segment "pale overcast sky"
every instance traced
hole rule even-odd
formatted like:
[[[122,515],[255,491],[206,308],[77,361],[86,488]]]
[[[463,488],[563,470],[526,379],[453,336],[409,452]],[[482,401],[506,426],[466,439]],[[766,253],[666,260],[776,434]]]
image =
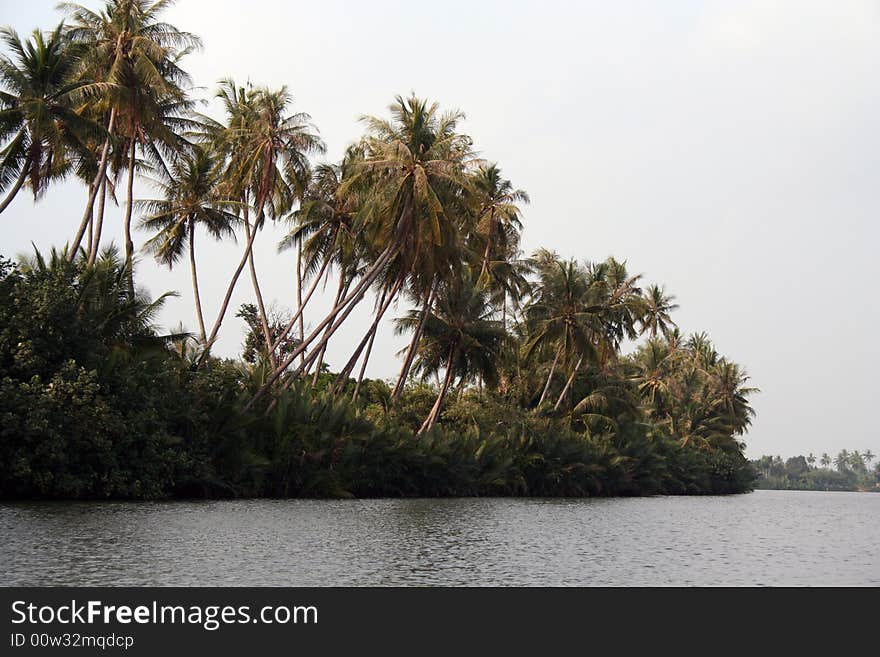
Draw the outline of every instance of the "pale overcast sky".
[[[289,85],[298,110],[311,113],[334,161],[361,132],[359,114],[383,114],[394,95],[413,91],[468,114],[463,126],[486,158],[498,161],[507,177],[533,197],[525,213],[524,247],[527,253],[542,245],[567,256],[595,260],[613,255],[676,295],[681,308],[674,318],[685,332],[707,331],[720,352],[745,365],[761,392],[753,401],[759,415],[747,439],[749,456],[864,449],[880,452],[875,405],[880,399],[878,273],[880,165],[880,4],[876,1],[679,1],[483,2],[453,0],[437,3],[387,1],[182,0],[166,15],[169,22],[202,36],[206,49],[185,61],[206,99],[222,76],[269,85]],[[71,182],[52,189],[36,207],[22,194],[0,219],[0,252],[9,255],[61,245],[75,232],[87,192]],[[138,269],[139,280],[155,294],[175,288],[182,296],[169,302],[162,321],[196,328],[186,264],[171,273],[145,258]],[[266,299],[290,307],[294,292],[293,257],[274,253],[280,231],[267,230],[258,238],[258,266]],[[209,245],[202,239],[201,271],[206,318],[214,316],[242,247]],[[59,22],[54,0],[0,0],[0,22],[25,32]],[[378,338],[368,375],[391,378],[400,366],[395,354],[406,343],[386,326]],[[330,365],[341,367],[364,330],[371,305],[365,302],[342,336],[330,343]],[[244,332],[240,322],[231,318],[217,350],[224,355],[237,354]],[[232,308],[253,297],[246,271],[238,285]],[[330,300],[309,307],[308,320],[318,321]],[[122,208],[112,210],[108,222],[120,236]]]

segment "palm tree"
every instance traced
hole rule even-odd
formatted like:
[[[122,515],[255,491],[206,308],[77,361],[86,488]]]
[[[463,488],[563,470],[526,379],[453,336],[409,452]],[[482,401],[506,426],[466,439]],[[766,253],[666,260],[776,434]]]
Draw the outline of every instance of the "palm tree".
[[[327,326],[331,327],[315,345],[314,350],[321,349],[379,277],[390,272],[409,280],[409,286],[423,301],[421,316],[425,318],[437,295],[439,274],[450,269],[461,253],[459,248],[461,219],[457,211],[468,185],[465,169],[472,156],[470,138],[457,133],[457,125],[463,115],[459,112],[440,114],[438,105],[428,103],[413,96],[406,100],[398,96],[391,106],[392,120],[364,117],[369,132],[364,140],[366,157],[340,188],[343,197],[355,189],[369,189],[368,197],[359,210],[356,228],[373,244],[371,260],[359,280],[300,344],[293,354],[282,361],[245,408],[250,408],[284,372],[291,362],[310,346]],[[417,326],[394,391],[399,396],[411,367],[421,329]]]
[[[423,302],[421,316],[426,319],[437,293],[439,273],[460,256],[460,251],[454,247],[460,238],[458,230],[462,218],[454,209],[461,194],[471,188],[464,169],[471,157],[471,139],[457,132],[458,123],[465,117],[459,110],[440,115],[439,105],[413,96],[406,99],[398,95],[390,107],[391,121],[376,117],[363,117],[369,131],[366,138],[367,156],[347,185],[363,184],[365,178],[373,191],[363,213],[365,223],[379,221],[381,233],[394,249],[395,263],[391,266],[402,276],[410,278],[410,287]],[[415,327],[392,397],[398,398],[408,377],[424,322]]]
[[[288,212],[296,200],[302,198],[307,185],[309,174],[308,155],[324,151],[324,146],[305,113],[288,113],[292,99],[285,86],[275,91],[262,87],[238,87],[232,79],[223,80],[217,96],[223,102],[228,120],[225,125],[209,119],[205,121],[207,134],[226,158],[225,183],[229,195],[241,200],[244,210],[243,220],[247,241],[242,259],[232,278],[218,318],[208,339],[209,348],[216,338],[235,285],[245,264],[249,264],[266,344],[272,344],[265,307],[260,289],[253,256],[253,245],[257,232],[261,229],[266,216],[275,219]],[[252,227],[247,212],[247,206],[252,206],[256,214]],[[274,356],[270,350],[269,356],[274,365]]]
[[[207,340],[199,290],[195,251],[195,237],[197,227],[202,226],[216,241],[228,237],[234,238],[234,227],[239,218],[230,209],[237,207],[238,203],[222,197],[219,184],[222,173],[218,166],[217,158],[208,148],[196,147],[193,152],[178,159],[169,170],[159,168],[160,179],[154,182],[163,194],[161,199],[140,201],[139,205],[147,210],[148,215],[142,219],[142,228],[157,232],[144,246],[154,254],[157,260],[171,267],[179,260],[187,249],[189,253],[194,297],[202,344]]]
[[[522,227],[520,219],[521,213],[519,205],[531,202],[526,191],[514,188],[509,180],[502,178],[501,171],[497,164],[481,165],[472,178],[472,186],[479,205],[476,218],[476,231],[485,241],[480,270],[481,279],[488,275],[490,256],[493,248],[504,255],[509,252],[508,246],[512,238],[518,242],[518,234]]]
[[[547,394],[560,357],[563,362],[576,363],[573,369],[577,369],[585,356],[595,360],[597,354],[593,338],[595,331],[600,328],[595,322],[596,318],[585,311],[584,301],[589,287],[589,282],[585,271],[574,261],[562,262],[553,254],[538,252],[535,257],[539,277],[534,298],[526,310],[526,320],[530,327],[530,337],[525,346],[527,358],[531,357],[537,350],[546,346],[552,348],[554,357],[538,404],[540,408]]]
[[[41,196],[50,182],[62,178],[71,170],[72,160],[88,159],[90,155],[86,145],[89,139],[100,133],[100,128],[76,110],[74,97],[85,85],[85,81],[73,79],[82,53],[71,45],[63,37],[63,23],[45,36],[37,29],[27,42],[21,40],[16,32],[8,27],[0,29],[0,39],[16,58],[0,57],[0,83],[4,90],[0,91],[0,141],[7,142],[0,153],[0,190],[10,190],[0,204],[0,214],[6,209],[24,185],[28,182],[35,200]]]
[[[297,247],[298,281],[298,308],[281,334],[285,336],[292,329],[295,322],[299,322],[300,340],[304,339],[304,310],[322,278],[334,263],[338,268],[340,276],[339,293],[343,289],[346,278],[345,274],[357,248],[358,239],[353,230],[357,204],[356,194],[340,195],[339,190],[345,179],[362,156],[362,152],[353,147],[348,149],[345,156],[340,164],[321,164],[314,169],[304,197],[298,209],[291,214],[289,219],[293,224],[292,228],[279,244],[279,251]],[[312,277],[313,281],[303,298],[301,289],[303,280]],[[322,366],[319,357],[318,370]],[[334,306],[340,298],[338,293]]]
[[[828,453],[823,453],[820,459],[820,464],[825,468],[829,468],[832,463],[832,459]]]
[[[645,306],[645,311],[640,320],[642,327],[642,332],[648,332],[651,339],[656,338],[658,333],[664,336],[668,335],[671,328],[676,326],[669,314],[680,307],[672,301],[676,298],[671,295],[667,295],[662,287],[655,285],[650,285],[644,294]]]
[[[497,365],[501,347],[506,333],[501,323],[493,318],[494,310],[484,289],[475,284],[467,270],[462,270],[459,276],[448,285],[444,286],[438,295],[435,309],[430,312],[425,322],[415,368],[417,372],[428,376],[444,370],[445,374],[432,409],[420,428],[419,433],[430,430],[439,417],[445,397],[454,379],[459,378],[462,384],[472,381],[477,375],[491,385],[497,380]],[[411,311],[407,316],[396,321],[399,330],[412,329],[422,321],[419,311]]]
[[[67,38],[83,47],[88,54],[83,60],[83,74],[95,80],[90,90],[96,102],[109,107],[107,133],[118,138],[125,149],[128,173],[127,202],[125,220],[126,259],[131,263],[134,253],[131,226],[137,145],[157,165],[163,165],[163,157],[180,150],[184,144],[180,133],[192,125],[186,118],[191,106],[184,90],[190,83],[189,75],[179,67],[180,58],[202,45],[197,37],[160,20],[160,14],[172,4],[172,0],[108,0],[102,10],[96,12],[72,2],[58,5],[70,15],[72,22],[66,33]],[[78,248],[92,215],[94,203],[105,175],[111,142],[109,135],[104,144],[96,177],[91,185],[85,213],[74,241],[74,250]]]
[[[849,472],[850,460],[850,455],[847,449],[842,449],[834,459],[834,464],[837,469],[839,473],[845,473]]]

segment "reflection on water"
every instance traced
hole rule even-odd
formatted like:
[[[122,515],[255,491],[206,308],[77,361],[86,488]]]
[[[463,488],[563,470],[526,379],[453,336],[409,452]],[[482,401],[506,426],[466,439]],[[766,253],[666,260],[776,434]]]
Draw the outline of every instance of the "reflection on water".
[[[266,500],[145,503],[25,503],[0,505],[0,585],[478,585],[880,585],[880,494],[759,491],[752,494],[723,497],[667,497],[624,499],[441,499],[330,501],[306,500]]]

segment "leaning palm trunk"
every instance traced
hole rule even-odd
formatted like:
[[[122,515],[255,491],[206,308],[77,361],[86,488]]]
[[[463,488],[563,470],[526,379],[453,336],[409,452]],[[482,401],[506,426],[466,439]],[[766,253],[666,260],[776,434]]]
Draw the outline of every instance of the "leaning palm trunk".
[[[554,410],[558,410],[564,398],[568,392],[572,384],[578,370],[584,358],[580,357],[575,366],[567,380],[565,385],[554,407]]]
[[[494,207],[490,212],[490,227],[486,237],[487,241],[482,260],[481,272],[481,276],[487,272],[489,264],[490,249],[492,242],[491,238],[495,231],[494,218]]]
[[[93,265],[96,261],[100,246],[103,224],[106,196],[106,176],[101,182],[100,198],[97,215],[95,228],[95,232],[88,259],[88,265]]]
[[[354,308],[361,300],[369,287],[378,277],[383,267],[399,248],[399,241],[389,244],[355,287],[312,331],[273,371],[251,400],[243,407],[242,412],[247,412],[270,388],[278,379],[295,359],[300,356],[326,327],[332,323],[332,328],[313,349],[320,349],[345,320]],[[337,320],[332,319],[342,312]],[[305,362],[300,369],[304,368]]]
[[[211,333],[205,343],[203,358],[209,351],[216,339],[223,320],[226,313],[237,281],[248,259],[257,231],[253,231],[249,236],[242,258],[234,273],[226,292],[218,317],[214,325]]]
[[[377,327],[375,327],[371,332],[369,341],[367,346],[366,351],[352,396],[352,402],[356,402],[369,360],[377,331]]]
[[[94,211],[92,211],[89,218],[87,232],[87,251],[90,255],[93,249],[94,239],[94,224],[95,220],[94,215]],[[91,192],[91,186],[95,183],[90,183],[90,194]]]
[[[556,366],[562,350],[562,345],[557,350],[554,360],[551,366],[549,374],[541,396],[536,407],[540,408],[544,401],[549,390],[553,375],[554,375]]]
[[[271,366],[274,368],[277,364],[274,351],[274,342],[272,338],[268,323],[268,319],[255,267],[255,261],[252,247],[248,254],[248,264],[257,303],[263,335],[267,349],[267,353]],[[251,243],[250,227],[246,211],[245,210],[244,224],[246,235]],[[256,221],[253,230],[255,236],[258,228]]]
[[[416,434],[419,435],[431,429],[439,416],[440,411],[444,399],[451,383],[453,376],[453,372],[452,363],[455,349],[450,351],[446,364],[446,373],[443,383],[440,387],[438,395],[432,408],[429,414]]]
[[[302,290],[303,277],[302,268],[302,240],[299,240],[297,247],[297,292],[299,321],[299,338],[301,342],[304,337],[304,304]],[[301,364],[306,359],[303,353],[301,356]]]
[[[408,347],[406,355],[394,389],[391,398],[393,402],[398,399],[402,393],[416,354],[418,343],[421,338],[425,323],[430,312],[436,293],[436,275],[431,284],[428,295],[426,297],[421,312],[421,318]]]
[[[309,360],[305,365],[304,372],[308,373],[312,366],[312,364],[316,364],[314,374],[311,383],[313,387],[317,384],[320,375],[327,346],[327,342],[324,342],[323,346],[318,350],[317,359]],[[333,306],[334,307],[338,306],[341,300],[347,293],[353,279],[346,280],[345,274],[341,272],[339,284]],[[329,335],[332,325],[328,325],[325,330],[325,337]]]
[[[372,345],[372,340],[377,330],[378,325],[397,293],[402,283],[399,278],[390,291],[386,290],[382,295],[377,310],[376,315],[369,329],[343,369],[338,375],[334,387],[335,391],[340,391],[349,377],[368,342]]]
[[[203,344],[206,340],[206,332],[200,298],[196,263],[194,242],[195,238],[195,223],[192,217],[189,221],[189,250],[194,298],[200,331],[200,338]]]
[[[28,167],[22,164],[22,169],[14,185],[7,196],[3,200],[0,204],[0,213],[2,213],[15,197],[26,181],[28,173]]]
[[[111,136],[116,124],[116,110],[114,107],[111,111],[108,127],[108,136],[103,146],[98,171],[93,184],[90,189],[86,207],[81,223],[68,254],[68,261],[73,263],[81,243],[87,227],[88,222],[92,216],[94,205],[99,188],[106,173]]]
[[[312,283],[304,298],[299,290],[302,282],[302,277],[298,276],[298,309],[283,330],[279,333],[271,347],[271,351],[274,353],[282,342],[287,336],[299,319],[300,337],[300,342],[303,339],[304,327],[302,320],[305,307],[309,302],[320,281],[331,261],[331,255],[328,253]],[[334,307],[341,297],[343,286],[345,282],[345,277],[341,276],[336,298],[334,302]],[[331,245],[331,252],[335,241],[335,235]]]

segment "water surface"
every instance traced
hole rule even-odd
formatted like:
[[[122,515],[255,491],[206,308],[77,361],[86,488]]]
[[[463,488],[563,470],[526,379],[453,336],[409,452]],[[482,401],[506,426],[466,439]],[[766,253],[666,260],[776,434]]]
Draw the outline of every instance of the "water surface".
[[[259,500],[145,503],[34,503],[0,504],[0,585],[287,585],[292,586],[373,585],[880,585],[880,494],[758,491],[752,494],[720,497],[664,497],[621,499],[526,499],[496,498],[327,501],[321,500]]]

